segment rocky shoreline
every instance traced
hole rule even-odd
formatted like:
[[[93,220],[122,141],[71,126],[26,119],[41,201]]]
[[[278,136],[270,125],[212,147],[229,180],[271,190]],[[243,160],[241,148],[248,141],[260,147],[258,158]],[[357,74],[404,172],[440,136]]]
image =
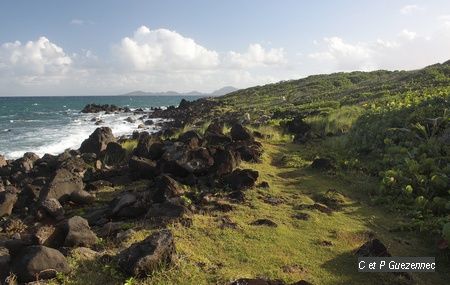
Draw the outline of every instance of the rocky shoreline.
[[[113,135],[109,127],[99,127],[83,142],[78,150],[69,150],[57,156],[47,154],[41,157],[29,152],[17,160],[7,160],[0,156],[0,215],[2,219],[0,223],[0,275],[2,283],[10,281],[12,276],[21,283],[53,278],[59,273],[67,273],[71,269],[65,257],[77,249],[93,254],[102,254],[95,251],[100,238],[116,237],[122,233],[121,225],[129,219],[142,219],[154,224],[159,229],[142,241],[122,250],[115,256],[108,256],[125,274],[138,277],[148,275],[161,263],[170,264],[176,249],[172,233],[163,226],[175,220],[189,226],[191,214],[200,211],[208,211],[216,208],[227,210],[233,209],[232,203],[243,202],[245,198],[245,191],[256,184],[259,172],[249,169],[239,169],[240,161],[258,162],[262,153],[262,147],[250,131],[240,124],[234,124],[229,135],[223,133],[223,122],[215,121],[208,126],[204,136],[195,131],[184,132],[177,138],[164,138],[176,128],[192,122],[192,117],[203,115],[207,104],[214,104],[207,100],[194,103],[182,101],[178,108],[170,107],[166,110],[156,109],[151,116],[171,119],[157,135],[144,132],[132,134],[138,141],[136,148],[131,153],[127,152]],[[147,181],[145,189],[126,191],[119,193],[107,203],[98,203],[97,196],[99,188],[130,184],[137,180]],[[82,111],[128,111],[111,105],[98,106],[89,105]],[[86,210],[82,216],[72,214],[77,208]],[[191,108],[193,104],[200,104],[201,108]]]
[[[71,270],[67,257],[77,253],[104,260],[116,265],[124,275],[138,278],[147,276],[162,265],[170,266],[177,250],[173,235],[165,226],[176,221],[188,228],[192,223],[191,214],[215,211],[227,212],[233,210],[236,204],[245,203],[247,190],[254,187],[269,188],[268,182],[258,180],[258,171],[240,167],[241,162],[259,163],[264,150],[262,144],[255,139],[262,134],[250,132],[234,115],[215,120],[213,109],[220,104],[210,99],[200,99],[193,102],[182,101],[179,106],[153,110],[147,117],[168,119],[158,133],[136,132],[131,137],[138,143],[130,152],[121,145],[130,139],[114,138],[110,127],[99,127],[83,142],[78,150],[69,150],[57,156],[47,154],[41,157],[29,152],[17,160],[6,160],[0,155],[0,283],[11,284],[11,279],[23,283],[54,278]],[[140,221],[152,226],[155,230],[141,241],[126,247],[121,246],[120,240],[130,232],[125,226],[130,221]],[[103,112],[108,111],[119,112],[128,110],[109,105],[89,105],[82,111]],[[239,279],[230,284],[286,284],[278,280],[252,279]],[[185,124],[200,125],[210,121],[203,135],[193,129],[174,136]],[[108,240],[118,248],[117,253],[112,255],[98,244],[103,240]],[[104,188],[124,187],[124,191],[113,191],[107,200],[99,198]],[[254,225],[278,226],[269,219],[254,220]],[[375,249],[369,243],[365,248],[370,256]],[[232,126],[228,134],[224,132],[224,122]],[[303,280],[292,284],[311,284]],[[142,187],[127,187],[139,182]],[[225,220],[225,226],[234,224]]]

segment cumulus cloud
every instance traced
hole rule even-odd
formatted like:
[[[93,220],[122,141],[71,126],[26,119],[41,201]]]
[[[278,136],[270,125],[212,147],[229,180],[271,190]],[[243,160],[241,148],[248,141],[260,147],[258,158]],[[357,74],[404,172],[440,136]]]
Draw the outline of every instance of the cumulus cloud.
[[[0,46],[0,94],[9,94],[12,89],[17,94],[47,95],[52,94],[115,94],[137,89],[155,91],[172,90],[187,91],[196,89],[202,91],[213,90],[228,85],[243,87],[272,82],[284,78],[275,76],[274,68],[282,68],[286,60],[283,48],[265,48],[259,44],[252,44],[242,52],[219,52],[206,48],[190,38],[166,29],[150,29],[142,25],[131,36],[125,37],[112,45],[111,52],[102,58],[90,50],[83,50],[68,54],[62,48],[45,37],[23,44],[19,41],[6,43]]]
[[[403,6],[400,10],[400,13],[404,15],[409,15],[421,10],[423,9],[418,5],[414,4],[410,4],[412,5],[407,5]]]
[[[414,40],[416,38],[417,34],[417,33],[410,31],[406,29],[404,29],[400,34],[400,36],[404,38],[405,39],[410,40]]]
[[[44,76],[48,75],[53,76],[59,76],[65,74],[72,64],[72,59],[64,51],[61,47],[51,42],[45,37],[41,37],[35,41],[30,41],[24,44],[18,41],[5,43],[0,46],[0,73],[21,76]]]
[[[352,44],[345,42],[342,38],[338,37],[332,37],[328,38],[324,38],[324,42],[327,50],[309,54],[310,58],[320,61],[331,61],[335,62],[337,69],[342,70],[346,70],[358,68],[364,70],[369,70],[373,68],[372,58],[373,56],[373,50],[365,43],[358,43]],[[385,43],[379,42],[380,45]]]
[[[445,29],[437,30],[432,36],[421,36],[414,32],[405,29],[398,34],[398,37],[393,40],[384,40],[380,39],[370,42],[361,42],[351,43],[339,37],[324,38],[320,46],[321,50],[309,54],[309,58],[322,64],[323,69],[327,71],[373,70],[378,69],[411,69],[420,68],[433,63],[440,62],[448,60],[448,50],[450,50],[450,29],[446,30]]]
[[[232,66],[242,68],[249,68],[261,66],[274,66],[286,64],[286,60],[283,48],[272,48],[268,50],[264,49],[260,44],[250,44],[246,52],[245,53],[241,53],[230,51],[227,56],[225,61]]]
[[[214,67],[219,64],[219,56],[217,52],[208,49],[196,43],[193,39],[183,36],[177,32],[164,29],[151,30],[145,26],[141,26],[134,33],[133,37],[126,37],[122,39],[120,44],[114,47],[114,51],[125,65],[137,71],[166,70],[175,70],[179,69],[183,70],[206,69]]]
[[[24,43],[18,41],[0,44],[0,94],[11,95],[11,90],[20,95],[91,94],[118,94],[135,90],[162,91],[166,90],[187,91],[193,90],[208,91],[228,85],[232,85],[241,88],[285,79],[298,78],[309,74],[340,71],[386,69],[413,69],[448,60],[450,47],[450,17],[445,15],[435,17],[435,29],[425,36],[408,29],[398,31],[397,36],[390,39],[376,39],[372,41],[350,41],[343,37],[335,36],[314,41],[312,52],[299,51],[294,53],[289,57],[283,48],[269,48],[257,43],[251,44],[239,51],[215,51],[200,44],[193,39],[167,29],[153,29],[143,26],[127,37],[120,38],[112,45],[111,52],[100,56],[87,49],[68,54],[62,47],[44,37]]]

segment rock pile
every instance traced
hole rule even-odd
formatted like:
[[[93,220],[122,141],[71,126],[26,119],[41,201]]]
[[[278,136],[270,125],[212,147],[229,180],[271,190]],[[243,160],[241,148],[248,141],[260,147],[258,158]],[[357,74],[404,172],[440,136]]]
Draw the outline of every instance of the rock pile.
[[[20,226],[17,231],[0,235],[1,283],[9,273],[15,273],[20,283],[55,277],[57,273],[67,273],[70,269],[65,256],[68,248],[96,248],[100,237],[120,232],[122,220],[135,219],[147,219],[162,228],[142,241],[122,250],[116,257],[119,267],[126,273],[138,277],[148,275],[158,266],[172,263],[175,246],[171,232],[163,227],[167,221],[188,219],[190,213],[212,207],[226,211],[234,208],[224,200],[218,200],[210,194],[217,189],[224,189],[223,198],[232,197],[233,201],[243,201],[246,190],[255,186],[259,173],[251,169],[239,169],[241,160],[252,162],[260,161],[262,146],[244,126],[235,123],[229,135],[224,133],[222,123],[214,121],[203,135],[191,130],[173,139],[166,139],[144,132],[137,135],[138,141],[137,147],[130,154],[119,144],[108,127],[97,128],[81,145],[80,150],[70,150],[56,156],[47,154],[40,158],[31,152],[16,160],[9,161],[0,156],[0,216],[6,217],[0,222],[0,232],[6,232],[7,224],[15,222]],[[142,179],[147,180],[147,188],[121,192],[108,202],[97,203],[96,192],[100,187],[127,183]],[[89,105],[82,111],[87,112],[117,110],[114,106]],[[184,101],[178,109],[189,109],[192,103]],[[75,215],[73,209],[83,209],[81,216]]]

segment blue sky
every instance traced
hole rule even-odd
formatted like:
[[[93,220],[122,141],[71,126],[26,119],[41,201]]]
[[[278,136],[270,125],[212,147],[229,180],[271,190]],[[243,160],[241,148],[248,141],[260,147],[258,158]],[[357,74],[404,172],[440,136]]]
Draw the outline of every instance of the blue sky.
[[[228,85],[241,87],[303,77],[311,74],[355,70],[394,69],[412,69],[450,59],[450,1],[296,1],[292,0],[280,1],[249,0],[243,1],[131,1],[16,1],[5,0],[0,2],[0,95],[58,95],[115,94],[134,90],[159,91],[167,90],[186,91],[190,90],[209,91]]]

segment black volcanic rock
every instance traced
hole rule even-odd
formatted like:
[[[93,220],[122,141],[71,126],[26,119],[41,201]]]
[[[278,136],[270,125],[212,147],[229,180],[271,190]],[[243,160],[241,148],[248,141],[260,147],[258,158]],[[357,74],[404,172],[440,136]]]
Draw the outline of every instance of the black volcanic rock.
[[[254,140],[253,134],[245,127],[240,124],[234,124],[230,131],[232,139],[235,141],[241,141]]]
[[[43,246],[29,246],[20,251],[20,253],[13,258],[11,268],[12,272],[17,276],[20,282],[30,282],[42,279],[47,279],[54,278],[59,273],[67,273],[70,269],[66,259],[62,253],[57,250]]]
[[[104,150],[105,150],[108,144],[108,143],[117,141],[116,140],[111,129],[108,127],[100,127],[95,130],[81,145],[80,149],[79,149],[81,153],[94,153],[98,155]]]
[[[93,104],[88,104],[83,108],[81,112],[84,113],[91,113],[108,112],[112,113],[113,112],[121,112],[121,111],[125,112],[129,112],[130,110],[127,108],[121,108],[115,105],[103,104],[105,105]]]
[[[119,253],[118,260],[119,267],[125,272],[133,276],[142,277],[147,276],[162,265],[166,265],[171,263],[175,252],[175,246],[172,233],[169,230],[165,229],[156,232],[142,241],[134,244],[128,248]]]
[[[13,209],[15,204],[16,203],[18,198],[16,193],[9,191],[4,191],[0,192],[0,217],[4,216],[8,216],[11,215]]]
[[[243,190],[255,186],[255,183],[259,175],[258,171],[253,170],[249,169],[236,169],[231,173],[223,177],[223,181],[225,185],[229,186],[232,190]]]
[[[40,192],[40,200],[43,201],[49,198],[54,198],[62,202],[69,200],[70,196],[73,192],[82,191],[84,186],[81,176],[70,171],[64,168],[61,168],[56,171],[47,188]]]
[[[64,246],[71,247],[77,247],[79,246],[90,247],[97,242],[97,237],[93,231],[89,227],[88,221],[83,218],[78,216],[74,216],[66,221],[66,222],[62,224],[61,229],[65,235]]]

